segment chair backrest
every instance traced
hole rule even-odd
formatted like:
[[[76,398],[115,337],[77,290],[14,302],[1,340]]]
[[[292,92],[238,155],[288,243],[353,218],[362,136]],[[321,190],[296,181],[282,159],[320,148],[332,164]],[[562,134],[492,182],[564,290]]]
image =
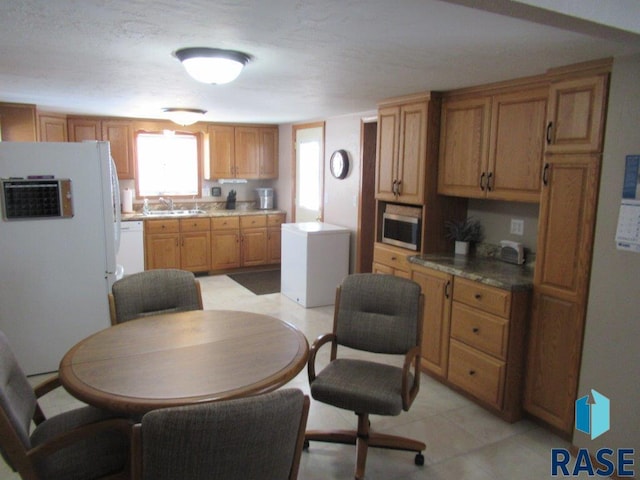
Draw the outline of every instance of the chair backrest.
[[[29,433],[32,419],[36,408],[37,402],[35,394],[24,373],[20,367],[11,349],[7,338],[4,333],[0,331],[0,452],[8,464],[15,468],[17,463],[25,459],[26,452],[31,446]]]
[[[156,314],[195,310],[201,310],[203,307],[199,283],[192,272],[174,269],[159,269],[141,272],[126,276],[113,284],[112,292],[109,296],[111,323],[116,324],[142,317]]]
[[[145,415],[140,423],[134,427],[133,444],[133,480],[209,480],[213,479],[236,480],[296,479],[303,445],[309,405],[309,399],[298,389],[283,389],[271,393],[233,400],[155,410]]]
[[[352,348],[378,353],[403,354],[420,343],[421,327],[420,323],[421,313],[421,290],[418,284],[410,280],[390,275],[378,274],[353,274],[345,278],[338,291],[334,324],[334,331],[337,335],[337,343]]]

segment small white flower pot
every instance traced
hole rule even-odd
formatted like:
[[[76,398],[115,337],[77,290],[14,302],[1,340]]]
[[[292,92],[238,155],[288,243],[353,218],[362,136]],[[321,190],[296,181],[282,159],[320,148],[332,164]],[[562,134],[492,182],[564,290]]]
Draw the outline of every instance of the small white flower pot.
[[[469,251],[469,242],[459,241],[455,241],[455,254],[458,255],[468,255]]]

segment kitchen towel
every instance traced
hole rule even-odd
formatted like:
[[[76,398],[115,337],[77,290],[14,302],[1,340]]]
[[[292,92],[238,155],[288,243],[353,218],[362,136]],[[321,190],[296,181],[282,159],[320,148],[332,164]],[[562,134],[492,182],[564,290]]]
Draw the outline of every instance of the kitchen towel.
[[[122,213],[133,213],[133,191],[128,188],[124,188],[121,193],[121,197]]]

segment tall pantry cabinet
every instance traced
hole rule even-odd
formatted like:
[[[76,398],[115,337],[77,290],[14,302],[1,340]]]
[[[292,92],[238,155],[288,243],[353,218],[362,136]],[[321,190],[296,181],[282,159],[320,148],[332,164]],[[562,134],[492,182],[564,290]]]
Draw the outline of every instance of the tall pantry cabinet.
[[[533,301],[530,329],[524,400],[524,409],[566,434],[572,433],[574,418],[574,405],[577,395],[595,223],[610,65],[609,61],[596,64],[586,71],[558,71],[558,76],[551,81],[546,139],[545,161],[543,169]]]

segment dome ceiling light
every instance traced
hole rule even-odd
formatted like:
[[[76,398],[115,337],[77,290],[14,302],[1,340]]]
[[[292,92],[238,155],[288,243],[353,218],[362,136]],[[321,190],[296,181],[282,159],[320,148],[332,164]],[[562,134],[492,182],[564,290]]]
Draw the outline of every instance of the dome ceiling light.
[[[186,126],[191,125],[203,119],[203,117],[207,110],[198,109],[182,108],[164,108],[163,110],[171,121],[179,125]]]
[[[236,79],[239,75],[244,67],[252,57],[244,53],[237,51],[203,47],[195,47],[176,50],[173,55],[179,59],[189,74],[196,80],[204,83],[213,84],[223,84],[228,83]]]

